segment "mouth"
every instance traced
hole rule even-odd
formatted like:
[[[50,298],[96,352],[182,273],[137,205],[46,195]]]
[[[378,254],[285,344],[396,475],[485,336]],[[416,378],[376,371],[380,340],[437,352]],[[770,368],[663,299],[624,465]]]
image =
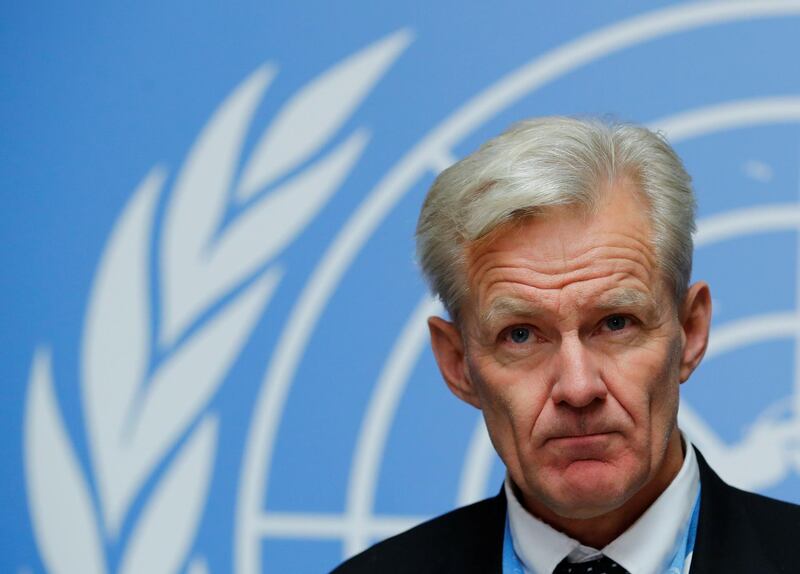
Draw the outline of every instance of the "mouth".
[[[608,430],[601,430],[603,431],[584,432],[580,432],[560,434],[555,435],[551,436],[548,440],[556,440],[577,439],[589,437],[600,437],[614,434],[618,431]]]
[[[606,445],[616,433],[615,431],[602,431],[604,432],[581,433],[562,435],[551,437],[546,441],[561,449],[592,449]]]

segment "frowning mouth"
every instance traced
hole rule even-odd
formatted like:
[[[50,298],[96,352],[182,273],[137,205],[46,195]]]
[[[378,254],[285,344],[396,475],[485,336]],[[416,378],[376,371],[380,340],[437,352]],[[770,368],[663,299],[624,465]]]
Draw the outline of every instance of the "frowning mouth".
[[[559,445],[560,446],[571,445],[582,445],[580,444],[592,445],[609,440],[617,431],[603,431],[605,432],[583,433],[571,434],[554,436],[548,439],[547,442],[551,442]]]

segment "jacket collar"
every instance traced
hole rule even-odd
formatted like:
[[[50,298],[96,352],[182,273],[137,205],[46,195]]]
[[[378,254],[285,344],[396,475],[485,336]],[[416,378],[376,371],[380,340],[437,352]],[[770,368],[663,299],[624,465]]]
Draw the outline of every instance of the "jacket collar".
[[[760,537],[754,529],[748,516],[746,494],[726,484],[710,467],[699,451],[695,448],[700,470],[701,493],[700,512],[696,539],[690,574],[750,574],[757,572],[764,574],[781,571],[772,565],[771,558],[760,545]],[[460,561],[458,572],[488,574],[502,574],[502,556],[507,504],[503,488],[498,495],[486,501],[483,523],[473,531],[472,548],[481,547],[485,549],[484,559],[478,560],[470,553],[466,553]],[[485,537],[488,530],[494,533],[488,541]]]
[[[698,528],[690,574],[711,574],[722,572],[733,574],[758,572],[764,574],[781,571],[772,564],[772,555],[762,547],[760,534],[756,531],[749,513],[749,507],[755,495],[743,492],[726,484],[711,468],[696,448],[700,470],[701,482],[701,502]]]

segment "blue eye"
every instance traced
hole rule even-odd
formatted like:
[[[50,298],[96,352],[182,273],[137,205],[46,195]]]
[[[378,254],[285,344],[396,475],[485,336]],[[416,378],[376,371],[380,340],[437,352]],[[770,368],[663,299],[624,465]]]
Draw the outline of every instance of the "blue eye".
[[[509,336],[512,342],[520,344],[525,342],[529,339],[530,335],[530,329],[525,327],[513,327],[509,333]]]
[[[607,317],[604,322],[607,328],[612,331],[617,331],[625,328],[628,324],[628,320],[625,316],[618,315]]]

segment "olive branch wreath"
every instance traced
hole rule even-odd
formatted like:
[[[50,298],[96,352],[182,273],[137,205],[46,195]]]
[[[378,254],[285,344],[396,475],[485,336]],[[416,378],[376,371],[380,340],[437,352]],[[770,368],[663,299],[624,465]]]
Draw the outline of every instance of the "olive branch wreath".
[[[347,177],[365,149],[370,135],[365,128],[358,128],[330,151],[321,153],[411,40],[403,29],[350,56],[310,82],[284,104],[267,127],[239,171],[245,138],[260,100],[278,71],[267,63],[252,73],[226,98],[203,129],[174,180],[161,225],[156,262],[152,261],[155,214],[168,175],[164,167],[154,167],[134,192],[117,223],[102,254],[92,286],[81,342],[81,406],[90,459],[86,469],[78,458],[61,413],[54,387],[51,350],[42,344],[34,352],[24,414],[23,449],[29,512],[42,562],[49,572],[90,574],[110,572],[107,545],[118,544],[120,558],[113,570],[124,574],[176,572],[185,565],[201,520],[214,465],[220,421],[209,405],[279,285],[284,270],[275,257],[302,232]],[[158,306],[151,305],[151,273],[156,274]],[[232,206],[237,209],[231,222],[225,219]]]

